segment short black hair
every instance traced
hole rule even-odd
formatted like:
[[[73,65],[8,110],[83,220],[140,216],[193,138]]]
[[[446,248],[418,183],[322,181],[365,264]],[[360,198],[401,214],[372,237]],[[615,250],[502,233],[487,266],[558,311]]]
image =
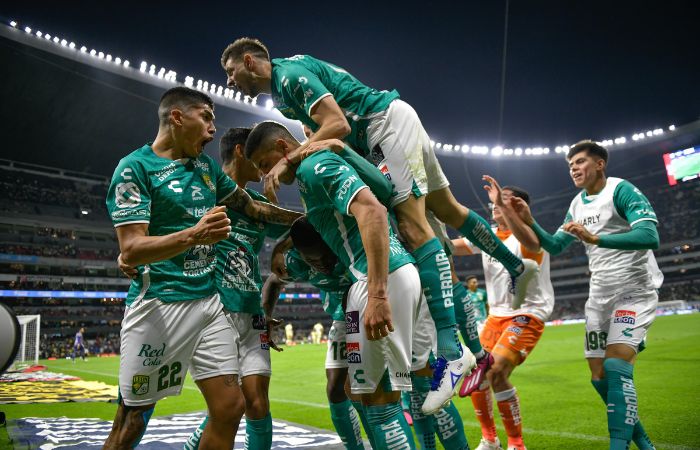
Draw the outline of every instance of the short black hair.
[[[246,141],[245,150],[245,157],[250,160],[252,156],[257,150],[269,147],[274,140],[280,138],[294,142],[298,142],[285,126],[280,123],[273,121],[265,121],[256,125],[251,131]]]
[[[175,108],[180,108],[186,110],[194,106],[204,104],[208,105],[213,110],[214,104],[211,98],[206,94],[202,92],[182,86],[178,86],[167,90],[162,96],[159,103],[158,113],[160,126],[166,124],[170,115],[171,110]]]
[[[270,60],[269,52],[266,46],[258,39],[246,37],[242,37],[227,46],[225,50],[223,51],[221,59],[221,66],[225,67],[226,62],[231,58],[235,61],[239,61],[245,53],[250,53],[257,57],[261,57],[267,60]]]
[[[593,155],[598,157],[604,160],[607,164],[608,160],[608,150],[598,143],[591,140],[582,140],[572,146],[569,150],[567,154],[567,160],[570,160],[574,156],[582,151],[586,151],[589,155]]]
[[[502,190],[510,190],[513,194],[514,196],[523,199],[529,206],[530,202],[530,197],[528,192],[522,188],[516,186],[510,185],[502,187]]]
[[[290,229],[289,235],[295,248],[307,252],[322,253],[330,250],[316,229],[310,224],[305,216],[301,216],[295,220]]]
[[[478,279],[476,275],[470,275],[466,277],[465,281],[469,282],[469,280],[474,279],[478,281]]]
[[[220,155],[224,165],[229,163],[235,159],[235,146],[240,145],[245,146],[245,143],[252,129],[248,127],[235,127],[227,130],[225,134],[221,138],[219,143]]]

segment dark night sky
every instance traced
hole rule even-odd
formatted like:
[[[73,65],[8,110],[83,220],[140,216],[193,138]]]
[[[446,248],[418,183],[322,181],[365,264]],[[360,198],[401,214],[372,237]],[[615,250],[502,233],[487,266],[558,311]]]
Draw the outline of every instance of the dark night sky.
[[[188,75],[222,84],[225,77],[218,63],[222,48],[239,36],[260,37],[276,58],[305,52],[344,67],[367,84],[380,89],[395,88],[416,108],[432,138],[436,141],[493,145],[558,145],[589,137],[597,139],[610,138],[673,124],[679,125],[700,118],[700,56],[698,31],[700,8],[692,1],[639,2],[625,1],[510,1],[506,92],[503,140],[497,141],[505,0],[474,2],[431,2],[416,8],[409,3],[369,2],[252,2],[143,2],[23,2],[1,7],[2,20],[14,19],[37,29],[128,59],[135,65],[142,60],[177,71],[180,82]]]

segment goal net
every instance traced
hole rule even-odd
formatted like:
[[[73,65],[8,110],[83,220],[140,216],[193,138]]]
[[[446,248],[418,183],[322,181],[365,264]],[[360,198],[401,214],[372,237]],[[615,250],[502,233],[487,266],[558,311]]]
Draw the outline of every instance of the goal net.
[[[21,315],[17,317],[21,330],[21,340],[20,347],[13,365],[15,369],[38,364],[40,352],[39,348],[40,340],[40,315]]]

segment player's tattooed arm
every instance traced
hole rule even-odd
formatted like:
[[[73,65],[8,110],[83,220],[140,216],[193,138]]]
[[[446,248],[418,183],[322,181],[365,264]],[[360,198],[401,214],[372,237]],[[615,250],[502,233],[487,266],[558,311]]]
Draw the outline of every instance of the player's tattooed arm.
[[[303,214],[267,203],[252,199],[244,189],[236,189],[233,193],[224,200],[222,204],[234,210],[245,214],[257,221],[291,226],[294,221]]]
[[[271,258],[271,272],[279,277],[283,278],[287,277],[287,273],[285,259],[285,253],[293,247],[293,243],[291,237],[287,236],[286,238],[277,242],[272,251]]]

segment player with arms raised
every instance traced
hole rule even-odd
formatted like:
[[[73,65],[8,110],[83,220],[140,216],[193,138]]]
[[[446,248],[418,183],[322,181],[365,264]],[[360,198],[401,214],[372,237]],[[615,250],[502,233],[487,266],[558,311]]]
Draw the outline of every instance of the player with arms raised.
[[[650,203],[640,190],[626,180],[606,176],[608,153],[604,147],[592,141],[581,141],[572,147],[567,154],[569,171],[575,186],[583,190],[572,200],[562,227],[552,236],[535,222],[526,203],[518,198],[512,199],[512,204],[522,222],[530,226],[547,252],[557,256],[577,238],[583,243],[589,260],[590,280],[589,297],[585,305],[586,325],[585,353],[591,372],[593,385],[607,407],[611,450],[627,449],[632,439],[641,450],[649,450],[654,448],[638,417],[637,396],[633,379],[633,365],[639,352],[643,347],[646,334],[654,319],[658,298],[657,290],[664,280],[651,250],[659,247],[659,239],[656,227],[658,220]],[[512,230],[519,239],[520,229],[516,226]]]

